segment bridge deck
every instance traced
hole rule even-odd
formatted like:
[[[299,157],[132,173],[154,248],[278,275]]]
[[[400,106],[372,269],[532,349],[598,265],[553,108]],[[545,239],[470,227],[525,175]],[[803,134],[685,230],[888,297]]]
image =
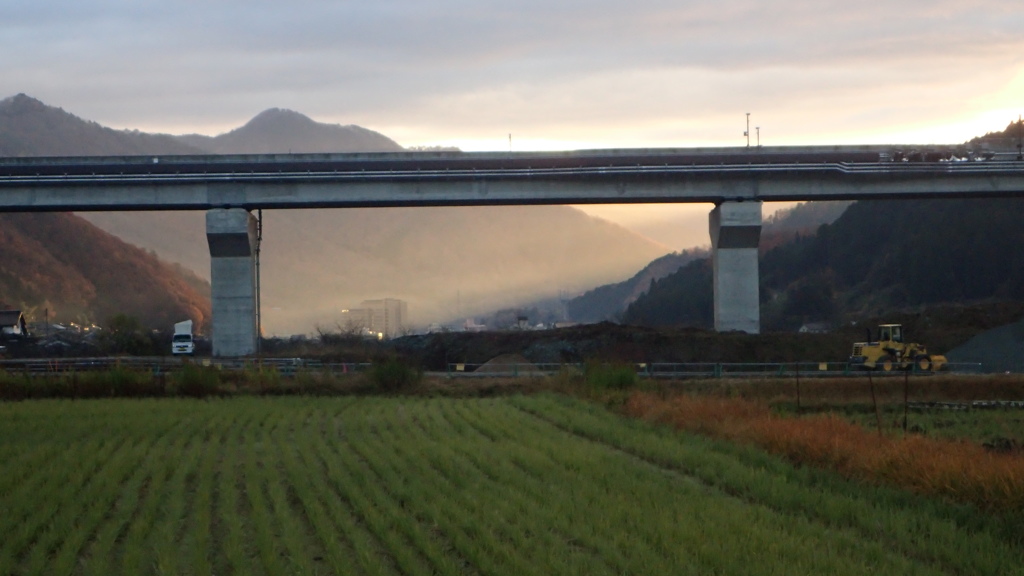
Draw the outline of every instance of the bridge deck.
[[[806,148],[738,149],[599,150],[559,153],[416,153],[211,156],[31,158],[0,158],[0,211],[204,210],[214,208],[291,208],[530,204],[659,203],[927,198],[942,197],[996,197],[1024,195],[1024,162],[995,161],[893,162],[883,146]]]

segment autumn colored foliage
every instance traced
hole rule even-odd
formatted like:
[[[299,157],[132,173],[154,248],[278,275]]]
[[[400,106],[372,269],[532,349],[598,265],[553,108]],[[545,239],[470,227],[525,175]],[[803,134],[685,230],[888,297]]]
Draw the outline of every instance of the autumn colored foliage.
[[[176,320],[192,319],[201,330],[210,316],[209,285],[190,271],[158,259],[155,255],[128,244],[70,213],[11,213],[0,215],[0,243],[4,248],[0,253],[0,302],[23,311],[30,322],[48,320],[105,323],[119,313],[136,318],[144,327],[169,328]]]
[[[629,397],[624,407],[627,414],[647,420],[670,424],[680,429],[729,440],[756,445],[799,464],[831,468],[846,476],[874,483],[896,485],[923,494],[977,505],[983,508],[1006,511],[1024,509],[1024,456],[994,453],[970,442],[929,438],[918,435],[883,435],[850,422],[835,414],[822,414],[804,417],[782,416],[772,412],[766,403],[737,398],[684,395],[667,395],[637,391]]]

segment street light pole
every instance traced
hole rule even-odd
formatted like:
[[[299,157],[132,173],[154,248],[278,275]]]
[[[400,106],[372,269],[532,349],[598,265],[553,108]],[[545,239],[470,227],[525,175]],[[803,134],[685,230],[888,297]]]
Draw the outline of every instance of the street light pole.
[[[746,138],[746,147],[749,148],[750,142],[749,134],[750,114],[748,111],[746,114],[746,129],[743,134]]]

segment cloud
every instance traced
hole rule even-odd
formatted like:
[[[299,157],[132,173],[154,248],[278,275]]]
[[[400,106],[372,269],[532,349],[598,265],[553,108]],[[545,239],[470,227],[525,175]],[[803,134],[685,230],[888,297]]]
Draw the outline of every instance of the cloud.
[[[297,110],[322,122],[353,123],[377,130],[405,145],[451,144],[466,149],[507,150],[510,132],[514,149],[743,145],[746,112],[766,145],[919,142],[958,142],[1003,127],[1020,113],[1024,73],[1024,4],[969,0],[905,0],[898,2],[831,0],[503,0],[291,0],[179,0],[175,3],[138,0],[0,0],[0,98],[22,92],[107,126],[163,132],[218,134],[237,127],[271,106]],[[586,208],[678,247],[707,243],[707,206]]]
[[[407,145],[440,142],[502,142],[507,132],[522,134],[520,142],[589,143],[596,145],[659,145],[738,142],[737,127],[745,112],[753,112],[776,141],[814,141],[906,133],[910,126],[944,123],[966,125],[971,114],[983,115],[986,93],[1002,94],[1022,70],[1024,6],[1008,3],[907,0],[901,3],[792,0],[768,2],[752,0],[523,1],[447,0],[427,3],[408,0],[351,1],[297,0],[287,3],[256,0],[153,2],[102,0],[88,2],[0,0],[0,50],[18,56],[0,61],[5,95],[24,92],[87,118],[112,126],[171,132],[222,133],[269,107],[293,108],[322,121],[355,123],[382,131]]]

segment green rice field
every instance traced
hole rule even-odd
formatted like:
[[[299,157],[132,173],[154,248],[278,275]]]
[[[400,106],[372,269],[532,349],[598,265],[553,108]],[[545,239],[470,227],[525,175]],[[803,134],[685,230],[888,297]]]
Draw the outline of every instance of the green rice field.
[[[26,401],[0,404],[0,574],[355,574],[359,575],[618,574],[1024,574],[1023,522],[1013,515],[997,516],[888,489],[855,484],[823,471],[795,467],[759,451],[683,434],[617,416],[598,406],[554,394],[474,399],[354,397]]]

